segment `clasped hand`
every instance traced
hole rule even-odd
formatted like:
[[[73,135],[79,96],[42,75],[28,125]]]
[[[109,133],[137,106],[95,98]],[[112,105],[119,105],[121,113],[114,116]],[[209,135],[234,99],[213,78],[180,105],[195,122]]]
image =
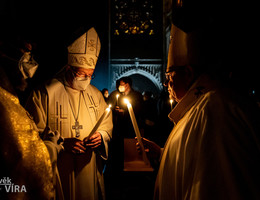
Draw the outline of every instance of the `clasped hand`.
[[[75,138],[65,138],[64,143],[63,145],[66,151],[78,154],[86,153],[84,152],[89,148],[93,149],[93,150],[99,147],[102,143],[102,138],[100,133],[99,132],[95,132],[88,140],[83,140],[83,141],[79,139]]]
[[[119,113],[124,113],[124,109],[120,108],[119,106],[115,106],[115,111]]]
[[[160,146],[155,143],[154,142],[149,140],[145,138],[142,138],[142,142],[144,146],[144,148],[148,158],[153,166],[153,164],[157,164],[159,161],[160,156],[161,154],[161,150]],[[138,152],[141,153],[141,149],[140,144],[137,140],[137,138],[135,138],[136,140],[136,147]]]

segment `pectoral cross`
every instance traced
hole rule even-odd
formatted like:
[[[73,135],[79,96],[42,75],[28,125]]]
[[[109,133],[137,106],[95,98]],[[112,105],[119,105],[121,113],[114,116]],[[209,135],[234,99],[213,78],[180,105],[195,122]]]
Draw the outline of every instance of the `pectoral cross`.
[[[75,129],[76,135],[76,137],[79,137],[80,135],[80,130],[78,129],[83,129],[83,126],[78,124],[80,123],[77,121],[75,121],[75,125],[72,126],[72,129]]]

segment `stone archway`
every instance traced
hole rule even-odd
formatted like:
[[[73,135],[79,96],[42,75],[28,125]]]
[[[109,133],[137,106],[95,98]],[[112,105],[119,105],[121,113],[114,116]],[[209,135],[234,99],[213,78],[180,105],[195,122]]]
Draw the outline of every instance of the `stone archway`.
[[[137,58],[133,59],[115,59],[111,60],[111,65],[110,80],[110,89],[115,89],[116,84],[116,80],[117,80],[124,76],[130,76],[134,74],[138,74],[143,76],[149,79],[156,87],[158,91],[162,90],[162,63],[161,59],[140,59]]]
[[[132,80],[133,82],[132,87],[136,90],[142,93],[145,92],[151,92],[155,98],[156,97],[159,96],[161,92],[155,84],[150,79],[145,76],[135,73],[137,74],[132,74],[129,76]]]

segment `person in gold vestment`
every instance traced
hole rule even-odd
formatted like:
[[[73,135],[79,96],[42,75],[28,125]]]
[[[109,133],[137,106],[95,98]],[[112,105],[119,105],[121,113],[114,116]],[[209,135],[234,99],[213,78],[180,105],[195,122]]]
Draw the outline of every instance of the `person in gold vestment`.
[[[18,48],[16,43],[11,43],[12,40],[0,40],[0,115],[0,160],[1,164],[0,177],[0,199],[44,199],[48,200],[54,198],[53,176],[51,159],[47,148],[43,141],[39,136],[38,130],[32,118],[26,110],[21,105],[17,96],[17,90],[23,91],[26,87],[26,79],[32,77],[37,68],[38,64],[31,56],[30,51],[32,47],[30,43],[24,43],[25,45]]]

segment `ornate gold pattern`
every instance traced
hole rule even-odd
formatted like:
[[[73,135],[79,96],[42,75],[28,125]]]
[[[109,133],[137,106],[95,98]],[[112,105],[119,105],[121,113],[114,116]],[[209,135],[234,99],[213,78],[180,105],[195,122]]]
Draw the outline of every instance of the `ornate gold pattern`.
[[[5,176],[10,176],[14,175],[14,177],[9,177],[18,184],[23,184],[27,189],[26,193],[22,194],[24,199],[29,197],[32,198],[32,194],[45,199],[50,199],[54,196],[53,189],[53,177],[50,159],[48,151],[45,145],[39,136],[35,123],[28,117],[28,113],[26,111],[20,104],[18,98],[8,92],[0,87],[0,110],[2,118],[0,122],[1,132],[2,130],[1,137],[2,141],[0,141],[3,160],[7,170]],[[10,160],[17,165],[18,166],[10,166]]]
[[[71,65],[75,64],[82,65],[95,66],[96,62],[97,59],[92,58],[89,56],[90,58],[87,59],[85,56],[81,56],[75,55],[77,56],[71,55],[69,55],[69,56],[71,60]]]
[[[88,42],[88,47],[90,51],[94,51],[96,48],[96,44],[95,40],[90,39]]]

